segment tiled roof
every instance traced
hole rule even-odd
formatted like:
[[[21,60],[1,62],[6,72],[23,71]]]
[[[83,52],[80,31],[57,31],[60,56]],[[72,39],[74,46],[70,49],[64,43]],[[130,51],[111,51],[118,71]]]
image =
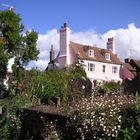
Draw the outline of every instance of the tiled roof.
[[[123,63],[124,66],[127,66],[125,67],[131,71],[137,71],[128,63]]]
[[[140,68],[140,60],[137,60],[131,59],[135,64],[136,66]]]
[[[75,52],[79,59],[86,60],[95,61],[107,63],[116,64],[121,64],[121,62],[117,57],[115,54],[113,54],[111,50],[103,49],[99,48],[86,45],[78,44],[79,43],[70,42],[70,46],[74,52]],[[94,50],[94,56],[92,57],[88,56],[88,52],[89,48],[90,50]],[[106,60],[105,57],[105,53],[109,53],[110,55],[110,60]]]
[[[124,64],[120,67],[120,70],[119,73],[120,73],[120,78],[124,80],[126,79],[133,79],[135,77],[135,73],[129,69],[130,67],[129,67],[129,64]],[[128,67],[129,67],[129,68]]]

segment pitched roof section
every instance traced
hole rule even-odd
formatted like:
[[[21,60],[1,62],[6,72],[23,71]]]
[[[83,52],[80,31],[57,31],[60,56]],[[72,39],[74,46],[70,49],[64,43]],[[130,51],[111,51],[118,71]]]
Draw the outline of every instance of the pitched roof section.
[[[140,68],[140,60],[137,60],[131,59],[135,64],[136,66]]]
[[[126,69],[129,69],[131,71],[137,71],[128,63],[123,63],[124,66],[128,68]]]
[[[95,47],[90,46],[88,45],[84,45],[72,42],[70,42],[70,46],[74,52],[75,52],[78,57],[79,58],[83,60],[95,61],[107,63],[116,64],[121,64],[121,62],[117,57],[115,54],[113,54],[111,50],[103,49]],[[94,56],[92,57],[88,56],[88,50],[94,50]],[[105,54],[108,53],[110,54],[110,60],[106,60],[105,58]]]
[[[121,65],[119,73],[120,74],[120,78],[124,80],[127,79],[133,79],[135,77],[135,73],[128,68],[131,68],[131,66],[124,64],[122,65]]]

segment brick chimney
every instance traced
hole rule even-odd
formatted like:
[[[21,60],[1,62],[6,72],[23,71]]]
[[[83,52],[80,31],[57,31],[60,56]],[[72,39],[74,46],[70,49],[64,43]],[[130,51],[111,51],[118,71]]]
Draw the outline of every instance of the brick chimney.
[[[108,38],[107,45],[107,49],[110,50],[115,54],[115,49],[114,42],[114,38],[112,37],[113,38]]]
[[[51,63],[54,59],[54,52],[53,45],[51,45],[50,54],[50,61]]]
[[[70,64],[70,52],[69,48],[70,38],[70,30],[67,24],[68,23],[64,23],[60,30],[60,53],[58,61],[59,63],[59,67],[60,69],[65,67],[65,66]]]

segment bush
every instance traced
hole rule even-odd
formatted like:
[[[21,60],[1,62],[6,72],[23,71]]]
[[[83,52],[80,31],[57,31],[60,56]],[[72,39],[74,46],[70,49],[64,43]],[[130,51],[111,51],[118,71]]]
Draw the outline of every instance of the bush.
[[[27,95],[23,94],[25,95],[13,97],[9,97],[3,100],[0,100],[0,106],[4,106],[2,115],[0,115],[0,139],[5,140],[14,140],[18,139],[18,138],[20,131],[21,126],[20,115],[18,113],[20,109],[21,112],[23,108],[29,105],[33,105],[32,104],[30,100]]]
[[[84,81],[88,81],[83,70],[84,69],[78,68],[80,67],[76,67],[74,68],[70,68],[66,70],[61,70],[55,69],[57,70],[52,70],[44,72],[39,72],[35,70],[33,70],[27,73],[26,76],[26,80],[24,81],[25,85],[25,90],[24,92],[30,96],[32,100],[39,100],[44,104],[56,104],[53,102],[59,98],[60,98],[63,105],[67,104],[70,96],[74,96],[72,98],[79,93],[81,94],[83,89],[82,89],[83,84],[88,86],[88,84]],[[74,88],[75,89],[78,87],[76,91],[76,94],[72,93]],[[89,89],[90,89],[89,87],[87,88]],[[86,88],[84,90],[88,89]],[[74,87],[73,86],[74,84]]]
[[[120,83],[112,82],[114,81],[111,82],[107,82],[103,84],[103,89],[107,91],[108,92],[120,92],[121,84]]]
[[[88,99],[84,98],[83,100],[72,104],[70,113],[69,113],[68,117],[70,118],[70,123],[69,121],[68,126],[74,127],[77,132],[80,136],[80,139],[86,139],[90,140],[97,139],[95,140],[101,139],[105,139],[109,140],[114,139],[118,139],[122,128],[124,129],[127,128],[122,126],[123,122],[122,123],[124,116],[119,112],[125,112],[127,108],[132,107],[133,107],[134,103],[134,100],[131,96],[128,100],[127,96],[123,95],[119,95],[113,94],[111,95],[106,95],[103,97],[97,97],[92,99]]]

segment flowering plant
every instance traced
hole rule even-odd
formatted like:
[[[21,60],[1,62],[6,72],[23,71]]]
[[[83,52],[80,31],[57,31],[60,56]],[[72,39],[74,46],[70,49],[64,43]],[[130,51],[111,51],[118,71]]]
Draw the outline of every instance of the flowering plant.
[[[68,115],[71,121],[68,125],[73,125],[78,133],[80,134],[81,139],[99,139],[104,138],[109,139],[113,139],[117,138],[120,130],[121,130],[122,118],[120,111],[124,109],[129,106],[132,106],[134,103],[134,101],[132,97],[131,96],[128,101],[128,97],[127,99],[126,95],[117,95],[113,93],[114,94],[108,95],[108,94],[104,96],[87,99],[86,98],[82,99],[82,101],[74,103],[73,104],[71,107],[71,110],[69,114]]]

